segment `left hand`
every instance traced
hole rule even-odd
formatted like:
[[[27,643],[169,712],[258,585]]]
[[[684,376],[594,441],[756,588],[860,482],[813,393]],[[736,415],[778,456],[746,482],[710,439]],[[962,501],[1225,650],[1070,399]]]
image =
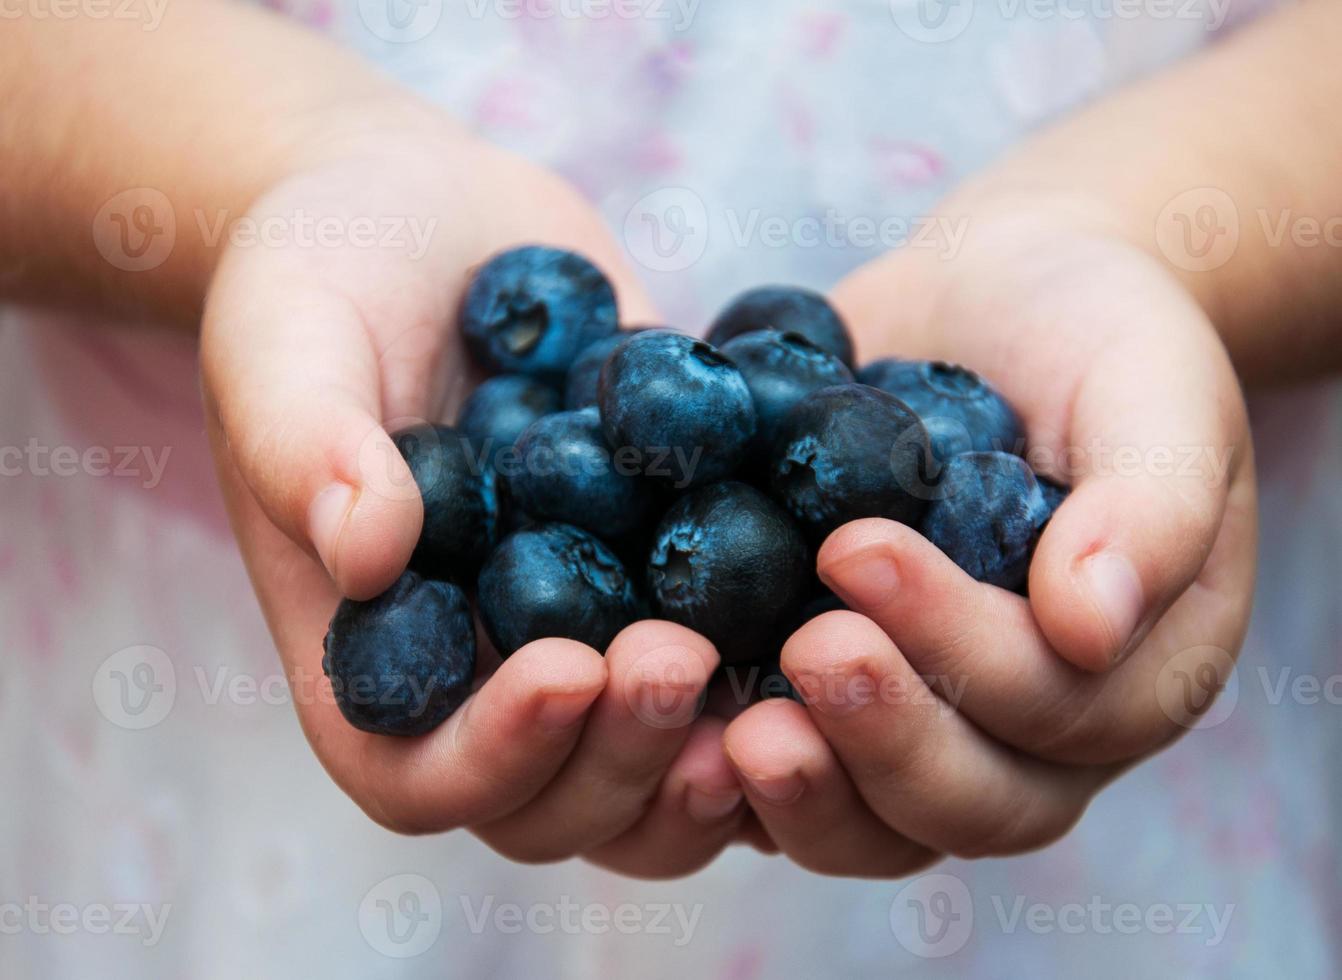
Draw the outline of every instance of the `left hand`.
[[[976,211],[965,247],[952,259],[910,249],[875,260],[839,285],[833,299],[855,330],[863,360],[890,355],[959,361],[984,375],[1018,408],[1029,435],[1033,465],[1075,488],[1044,532],[1031,567],[1028,599],[973,580],[912,528],[884,520],[860,520],[835,531],[818,554],[819,573],[853,611],[828,613],[797,630],[784,647],[782,667],[808,704],[779,700],[754,705],[729,725],[724,747],[771,842],[805,867],[831,874],[893,876],[909,873],[942,855],[1004,855],[1038,848],[1067,833],[1106,782],[1185,732],[1226,680],[1247,628],[1255,569],[1257,491],[1244,403],[1232,366],[1208,318],[1171,274],[1143,250],[1060,210]]]

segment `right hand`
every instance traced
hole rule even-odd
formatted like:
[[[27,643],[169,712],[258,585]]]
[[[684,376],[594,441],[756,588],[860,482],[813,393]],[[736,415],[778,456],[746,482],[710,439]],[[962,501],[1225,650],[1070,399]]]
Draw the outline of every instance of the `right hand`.
[[[298,215],[351,232],[335,245],[296,240],[227,249],[213,277],[202,332],[202,364],[207,422],[219,477],[242,554],[286,669],[303,730],[328,773],[375,821],[396,831],[419,834],[466,826],[507,857],[530,862],[582,855],[629,874],[685,874],[707,862],[736,835],[744,815],[739,786],[721,750],[722,721],[694,716],[699,694],[718,661],[707,641],[669,622],[631,625],[603,652],[562,638],[536,641],[509,657],[447,722],[426,737],[405,739],[375,736],[353,728],[339,712],[320,666],[326,624],[342,595],[367,599],[387,587],[405,567],[422,525],[422,502],[386,431],[412,420],[448,418],[467,389],[468,373],[453,321],[470,269],[500,249],[532,241],[580,251],[605,269],[615,284],[625,322],[658,321],[595,212],[562,180],[469,136],[420,107],[360,114],[328,125],[313,154],[258,196],[248,218],[296,230]],[[353,234],[358,221],[403,221],[398,240],[385,247],[358,247]],[[416,221],[428,240],[411,241],[406,221]]]

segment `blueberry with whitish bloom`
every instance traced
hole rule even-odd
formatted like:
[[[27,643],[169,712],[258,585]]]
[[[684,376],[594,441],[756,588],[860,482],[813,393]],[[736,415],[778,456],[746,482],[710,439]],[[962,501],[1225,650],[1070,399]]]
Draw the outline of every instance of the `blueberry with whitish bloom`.
[[[475,631],[469,603],[461,589],[450,583],[425,579],[408,570],[386,591],[370,601],[342,600],[332,619],[324,642],[323,672],[330,678],[338,707],[350,724],[362,730],[385,735],[412,736],[425,734],[443,722],[470,694],[476,659]]]
[[[494,475],[477,448],[452,427],[420,424],[397,431],[391,437],[409,468],[423,500],[424,521],[411,561],[411,568],[433,578],[456,578],[474,573],[496,540],[498,509]]]
[[[960,453],[975,451],[1000,451],[1020,454],[1024,448],[1024,433],[1018,417],[1006,400],[980,376],[966,368],[938,361],[910,361],[888,358],[873,362],[858,371],[858,381],[890,393],[906,403],[922,420],[929,433],[934,458],[942,465]]]
[[[612,353],[601,370],[598,388],[600,412],[607,443],[618,453],[642,453],[644,474],[681,488],[709,483],[726,477],[740,464],[757,428],[751,391],[734,363],[711,345],[691,337],[667,331],[645,331],[630,338]]]
[[[1027,582],[1029,565],[1035,545],[1052,512],[1035,476],[1022,458],[1002,452],[974,452],[955,457],[946,466],[939,486],[940,496],[930,505],[922,525],[922,533],[974,579],[1011,590],[1021,590]]]
[[[457,429],[494,463],[505,451],[513,446],[524,430],[538,419],[561,410],[560,394],[552,387],[525,375],[509,374],[487,379],[472,392],[458,414]]]
[[[636,333],[655,328],[629,328],[600,339],[584,349],[570,366],[565,385],[564,404],[569,411],[598,405],[598,382],[601,369],[612,352],[621,344]]]
[[[563,637],[585,643],[603,653],[616,634],[636,618],[640,610],[632,582],[615,554],[596,537],[570,524],[540,523],[512,533],[493,551],[480,573],[477,594],[480,618],[499,655],[506,657],[532,641],[548,637]]]
[[[705,486],[681,498],[665,514],[657,528],[647,570],[651,605],[657,614],[699,632],[715,644],[724,665],[757,660],[775,651],[779,627],[802,600],[810,572],[808,549],[800,531],[785,512],[761,492],[745,484],[731,481]]]
[[[817,347],[800,334],[765,329],[742,334],[726,342],[721,349],[740,370],[752,395],[757,418],[756,452],[763,455],[772,448],[786,415],[803,397],[820,388],[854,382],[853,375],[839,358]]]
[[[800,334],[821,349],[834,355],[851,368],[854,362],[853,344],[847,327],[828,301],[819,293],[798,287],[778,286],[763,286],[740,294],[721,312],[710,328],[707,338],[710,343],[719,347],[735,337],[755,330],[769,329]]]
[[[501,474],[510,489],[510,501],[533,519],[572,524],[611,539],[633,531],[645,522],[651,498],[634,468],[623,466],[607,447],[598,410],[593,408],[557,413],[539,419],[526,430],[516,444],[514,457],[503,466]]]
[[[466,291],[461,308],[460,323],[469,351],[482,366],[495,371],[522,373],[560,386],[572,362],[585,347],[618,329],[617,305],[613,288],[601,270],[581,255],[546,246],[533,245],[516,248],[495,255],[476,271]]]
[[[928,436],[917,416],[900,399],[867,385],[851,384],[820,389],[803,398],[784,419],[769,469],[771,492],[817,542],[844,523],[860,518],[883,517],[916,527],[934,490],[926,476]]]

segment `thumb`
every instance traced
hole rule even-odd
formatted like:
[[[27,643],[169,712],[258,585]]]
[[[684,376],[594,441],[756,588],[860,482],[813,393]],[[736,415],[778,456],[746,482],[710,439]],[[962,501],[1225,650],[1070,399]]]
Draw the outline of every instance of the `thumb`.
[[[206,409],[218,420],[225,448],[259,506],[275,526],[322,563],[343,595],[367,599],[389,586],[406,566],[423,524],[422,503],[412,475],[382,424],[379,360],[357,309],[344,297],[315,283],[271,280],[251,262],[220,268],[206,310],[202,331],[202,374]]]
[[[1136,336],[1115,345],[1080,379],[1061,466],[1043,466],[1076,486],[1047,527],[1030,570],[1030,602],[1040,626],[1056,650],[1075,665],[1090,670],[1106,670],[1133,650],[1165,611],[1197,580],[1218,538],[1230,489],[1252,466],[1243,401],[1223,349],[1205,332],[1170,330],[1157,348]]]

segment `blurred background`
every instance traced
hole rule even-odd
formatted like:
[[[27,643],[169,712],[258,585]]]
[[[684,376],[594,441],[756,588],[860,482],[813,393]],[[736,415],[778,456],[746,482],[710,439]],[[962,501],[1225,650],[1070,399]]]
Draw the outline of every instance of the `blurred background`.
[[[1131,975],[1328,977],[1341,972],[1342,871],[1335,842],[1342,792],[1335,762],[1342,739],[1342,400],[1336,385],[1258,396],[1252,402],[1262,495],[1261,570],[1253,625],[1234,679],[1196,732],[1103,792],[1071,836],[1040,854],[1005,860],[947,863],[911,880],[873,883],[822,879],[741,846],[682,882],[626,881],[577,862],[537,868],[508,865],[466,834],[400,839],[374,825],[328,780],[303,740],[268,636],[226,524],[203,434],[193,343],[143,327],[127,332],[51,313],[0,309],[0,978],[710,977]],[[696,331],[739,288],[773,280],[822,288],[892,245],[867,227],[888,217],[923,221],[942,195],[1037,125],[1232,31],[1269,5],[1243,2],[1187,4],[1188,15],[1119,17],[1111,4],[977,5],[934,38],[903,2],[639,3],[637,17],[594,17],[579,4],[312,0],[281,11],[349,43],[492,138],[558,168],[598,202],[674,325]]]

